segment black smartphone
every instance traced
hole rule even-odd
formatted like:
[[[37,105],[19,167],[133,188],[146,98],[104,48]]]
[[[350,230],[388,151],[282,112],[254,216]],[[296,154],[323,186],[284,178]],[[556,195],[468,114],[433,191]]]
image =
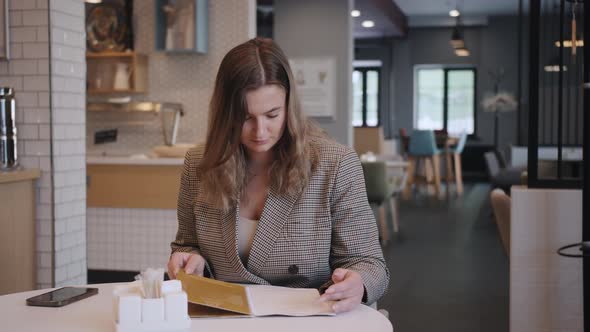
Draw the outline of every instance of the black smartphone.
[[[70,287],[64,287],[26,299],[27,305],[32,306],[59,307],[69,304],[88,297],[98,293],[98,288]]]

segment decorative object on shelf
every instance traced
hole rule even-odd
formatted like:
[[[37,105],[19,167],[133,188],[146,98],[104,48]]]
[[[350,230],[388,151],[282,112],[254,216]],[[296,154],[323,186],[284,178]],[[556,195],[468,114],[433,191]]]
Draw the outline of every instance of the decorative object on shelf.
[[[131,69],[129,64],[125,63],[117,63],[114,77],[114,81],[113,88],[116,90],[128,90],[130,87],[130,81],[131,73],[132,69]]]
[[[499,128],[499,112],[507,112],[516,110],[518,103],[513,95],[507,92],[499,90],[499,85],[503,78],[505,73],[503,68],[500,68],[496,71],[488,71],[493,83],[493,93],[488,93],[481,103],[485,112],[494,112],[494,147],[496,151],[498,150]]]
[[[156,50],[160,50],[168,52],[180,52],[184,53],[191,52],[206,53],[208,46],[208,0],[157,0],[155,5],[156,21],[156,29],[155,33],[156,39]]]
[[[9,44],[10,46],[9,37],[9,11],[8,4],[9,0],[0,0],[0,60],[9,60]]]
[[[132,26],[132,0],[105,0],[96,4],[86,3],[86,23],[87,45],[88,50],[94,52],[115,52],[133,49]]]

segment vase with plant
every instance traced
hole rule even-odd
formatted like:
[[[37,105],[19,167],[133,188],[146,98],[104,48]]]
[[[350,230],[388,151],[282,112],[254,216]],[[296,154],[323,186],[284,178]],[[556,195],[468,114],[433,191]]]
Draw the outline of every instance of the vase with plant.
[[[497,153],[499,146],[499,117],[501,112],[508,112],[516,110],[518,104],[515,98],[511,93],[504,91],[500,91],[499,88],[500,83],[504,76],[504,69],[500,67],[497,71],[488,71],[493,84],[493,93],[487,93],[481,103],[484,111],[494,113],[494,148]]]

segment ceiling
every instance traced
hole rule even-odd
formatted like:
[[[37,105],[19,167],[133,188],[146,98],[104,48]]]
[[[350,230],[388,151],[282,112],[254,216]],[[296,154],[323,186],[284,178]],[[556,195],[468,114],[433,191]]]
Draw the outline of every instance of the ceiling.
[[[457,7],[464,17],[473,16],[505,15],[516,14],[518,13],[519,0],[393,0],[408,17],[419,16],[437,16],[439,15],[448,16],[449,11]],[[523,0],[523,4],[529,2]]]
[[[457,7],[461,13],[463,24],[467,26],[472,25],[487,25],[489,16],[500,15],[518,15],[519,0],[387,0],[382,1],[370,0],[354,0],[354,7],[361,11],[361,17],[353,18],[354,38],[364,38],[390,36],[403,36],[402,31],[374,4],[386,1],[390,1],[406,16],[408,27],[437,27],[454,26],[457,22],[449,16],[449,11]],[[375,21],[375,27],[368,29],[361,26],[362,20],[371,20]],[[528,6],[528,1],[522,0],[524,11]]]

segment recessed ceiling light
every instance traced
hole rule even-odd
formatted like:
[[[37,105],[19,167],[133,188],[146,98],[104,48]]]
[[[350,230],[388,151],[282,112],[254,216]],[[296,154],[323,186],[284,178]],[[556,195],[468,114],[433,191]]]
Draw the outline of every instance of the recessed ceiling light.
[[[375,23],[373,21],[369,20],[366,20],[362,22],[362,26],[366,28],[371,28],[375,26]]]
[[[103,1],[101,0],[85,0],[86,3],[90,3],[95,4],[100,3]]]
[[[361,14],[359,10],[352,10],[351,12],[351,16],[354,17],[359,17]]]
[[[456,17],[460,16],[460,12],[456,9],[454,9],[450,11],[449,14],[452,17]]]

